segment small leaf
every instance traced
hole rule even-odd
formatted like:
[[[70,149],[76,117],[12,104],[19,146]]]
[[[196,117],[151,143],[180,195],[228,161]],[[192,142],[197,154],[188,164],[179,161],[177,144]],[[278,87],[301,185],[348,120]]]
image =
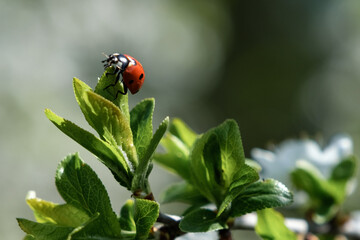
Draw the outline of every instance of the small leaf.
[[[99,239],[97,240],[108,239],[108,236],[102,236],[98,233],[94,231],[98,226],[97,220],[100,214],[98,213],[96,213],[86,222],[74,229],[69,235],[67,240],[86,240],[86,239],[90,240],[95,239],[93,240]],[[97,235],[97,237],[94,237],[94,235]]]
[[[160,141],[167,129],[169,122],[169,117],[166,117],[161,123],[153,136],[147,149],[142,160],[142,161],[145,159],[150,159],[153,154],[155,151]]]
[[[98,133],[102,139],[113,145],[119,145],[126,154],[127,159],[136,167],[138,161],[135,147],[134,147],[132,134],[129,121],[124,113],[110,101],[95,93],[84,83],[78,79],[74,78],[73,84],[74,88],[74,92],[79,105],[87,121]],[[113,143],[115,139],[116,143]]]
[[[154,161],[161,165],[169,171],[178,175],[182,177],[184,180],[191,181],[190,168],[190,149],[177,137],[168,132],[167,132],[160,142],[161,146],[166,150],[166,153],[156,153],[154,156]]]
[[[36,240],[34,236],[28,234],[22,239],[25,240]]]
[[[154,108],[154,99],[144,99],[131,110],[130,115],[130,120],[131,118],[130,124],[133,136],[134,142],[137,152],[139,159],[142,159],[151,141],[153,128],[152,123],[152,119]]]
[[[124,230],[130,232],[134,232],[135,235],[136,231],[136,227],[134,217],[134,201],[132,200],[127,200],[126,202],[121,209],[120,214],[120,218],[119,220],[122,231]]]
[[[349,162],[345,161],[344,164],[340,163],[333,171],[332,177],[328,180],[323,177],[318,170],[318,169],[306,161],[298,161],[295,170],[291,172],[291,178],[296,188],[305,191],[308,195],[310,199],[309,203],[314,213],[313,220],[319,224],[321,224],[328,221],[335,216],[340,206],[344,201],[346,197],[346,188],[347,178],[351,175],[348,170],[348,164],[353,165]]]
[[[216,134],[211,134],[207,139],[207,140],[204,145],[203,153],[204,161],[206,167],[209,175],[211,185],[214,186],[226,186],[225,179],[225,175],[223,174],[224,170],[222,168],[222,162],[220,145],[219,140]]]
[[[44,239],[45,240],[55,240],[59,239],[60,240],[64,239],[71,240],[69,239],[76,240],[86,240],[84,239],[92,240],[96,240],[110,239],[106,236],[102,236],[97,233],[92,233],[93,229],[97,229],[95,225],[92,225],[98,217],[100,215],[97,213],[86,222],[75,228],[66,227],[58,225],[52,224],[38,223],[34,222],[24,219],[17,219],[21,228],[26,232],[32,235],[27,235],[24,239],[31,240],[35,239],[40,240]]]
[[[218,230],[222,229],[227,228],[227,226],[224,221],[222,221],[218,218],[216,217],[216,213],[210,210],[206,209],[200,209],[191,212],[184,217],[181,221],[179,226],[182,231],[187,232],[205,232]]]
[[[136,149],[133,142],[133,138],[131,130],[130,125],[126,117],[114,104],[100,96],[92,92],[87,92],[88,99],[91,106],[91,112],[87,113],[94,123],[95,122],[97,127],[95,128],[101,137],[102,136],[110,143],[112,143],[114,138],[117,144],[117,145],[121,146],[122,150],[126,152],[126,155],[131,163],[135,166],[137,166],[138,159],[137,158]]]
[[[256,227],[255,225],[255,229],[256,233],[263,239],[266,240],[295,240],[297,239],[296,234],[289,230],[286,226],[284,222],[284,219],[282,215],[274,210],[275,209],[268,209],[264,209],[257,212],[258,217],[258,221]]]
[[[130,121],[129,109],[128,102],[128,94],[122,95],[124,94],[118,94],[119,90],[120,92],[124,92],[123,86],[124,85],[119,82],[114,86],[110,86],[115,83],[116,79],[116,75],[111,73],[113,73],[115,69],[111,67],[107,69],[106,70],[100,78],[95,88],[95,92],[108,100],[112,102],[118,107],[119,107],[121,112],[124,113],[124,114],[128,121]]]
[[[71,204],[77,208],[81,209],[87,213],[91,217],[98,213],[100,214],[95,224],[96,228],[92,229],[96,233],[105,236],[120,236],[120,226],[116,216],[112,209],[108,195],[104,186],[96,174],[89,166],[82,162],[77,154],[70,155],[59,164],[56,174],[56,185],[60,194],[68,204]]]
[[[69,227],[77,227],[89,220],[90,218],[85,212],[69,204],[57,204],[40,199],[35,197],[35,193],[31,193],[33,194],[28,194],[26,201],[27,203],[34,212],[36,218],[39,223],[51,223]]]
[[[173,118],[169,127],[169,132],[173,135],[180,139],[188,148],[191,148],[195,141],[197,137],[197,134],[191,129],[181,120],[177,118]]]
[[[30,234],[36,239],[39,240],[62,240],[67,239],[68,235],[75,229],[72,227],[68,227],[52,224],[43,223],[39,223],[28,220],[27,219],[17,218],[18,223],[20,227],[25,233]]]
[[[184,181],[183,182],[177,183],[171,185],[163,192],[162,193],[160,197],[160,203],[180,202],[197,205],[201,204],[202,205],[209,203],[207,199],[203,197],[196,188],[195,188],[190,184]]]
[[[169,130],[161,140],[161,146],[165,149],[166,153],[158,153],[154,155],[154,160],[165,168],[169,171],[181,176],[184,180],[191,181],[190,166],[190,150],[195,141],[198,135],[194,132],[182,121],[179,119],[173,118],[170,123]]]
[[[149,175],[149,169],[151,166],[151,158],[157,147],[160,141],[167,129],[169,121],[169,117],[166,117],[161,123],[159,127],[156,131],[151,140],[145,153],[140,161],[138,166],[135,172],[132,185],[132,191],[134,192],[140,189],[144,191],[144,189],[147,194],[151,193],[149,191],[149,187],[147,186],[148,182],[147,179]]]
[[[236,175],[236,179],[238,179],[231,183],[229,190],[224,200],[220,206],[218,211],[217,216],[220,216],[223,212],[230,204],[235,198],[237,198],[248,185],[258,180],[259,176],[257,172],[252,168],[244,164]]]
[[[48,119],[57,127],[64,133],[77,142],[82,146],[91,152],[95,155],[113,172],[117,179],[121,184],[129,189],[131,185],[132,173],[129,168],[129,167],[118,148],[98,138],[92,134],[85,130],[79,127],[73,123],[63,118],[58,116],[50,110],[46,108],[45,113]]]
[[[251,167],[259,173],[260,171],[261,173],[262,168],[260,164],[255,161],[251,159],[246,158],[245,160],[245,164]]]
[[[357,160],[355,156],[349,156],[349,157],[343,160],[336,165],[332,171],[330,179],[336,181],[345,181],[349,180],[354,177],[355,173],[356,175],[356,170]]]
[[[159,215],[159,204],[156,202],[148,200],[142,199],[136,199],[135,202],[135,213],[134,217],[136,226],[136,239],[138,240],[147,239],[148,236],[151,228],[153,226],[157,219]]]
[[[345,190],[342,184],[339,188],[335,181],[329,181],[324,178],[315,166],[311,165],[308,161],[298,161],[295,170],[291,173],[291,177],[292,181],[297,188],[303,190],[308,194],[310,198],[321,204],[322,200],[331,201],[334,203],[342,203],[345,197]]]
[[[251,184],[242,191],[237,198],[232,201],[230,213],[232,217],[236,217],[255,211],[263,209],[268,208],[280,207],[288,205],[293,202],[293,196],[291,192],[280,182],[273,179],[268,179],[264,181],[259,181]]]
[[[201,193],[218,206],[220,205],[225,196],[227,189],[234,180],[234,176],[245,163],[245,159],[239,130],[236,122],[232,120],[227,120],[222,124],[215,128],[211,129],[203,135],[195,142],[190,156],[191,160],[191,174],[192,178],[191,183],[194,184]]]

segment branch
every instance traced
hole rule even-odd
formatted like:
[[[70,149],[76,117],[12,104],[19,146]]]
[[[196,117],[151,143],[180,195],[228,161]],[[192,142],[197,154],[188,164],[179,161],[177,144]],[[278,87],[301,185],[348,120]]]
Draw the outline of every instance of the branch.
[[[335,226],[332,226],[331,223],[326,225],[320,225],[312,224],[303,219],[291,218],[285,218],[285,224],[289,229],[297,234],[306,235],[310,233],[317,234],[324,234],[329,233],[340,234],[352,239],[360,240],[360,235],[359,224],[356,220],[351,218],[341,226],[337,226],[337,230],[334,231]],[[236,218],[233,225],[230,229],[254,230],[255,226],[257,223],[257,217],[256,213],[251,213],[246,215]]]
[[[181,217],[173,215],[169,215],[161,213],[160,212],[157,222],[162,224],[162,226],[155,230],[156,234],[156,239],[165,240],[172,240],[182,235],[187,234],[179,229],[179,225]],[[298,234],[304,235],[308,235],[310,232],[314,234],[329,233],[329,227],[323,225],[321,226],[310,225],[306,220],[293,218],[285,218],[285,224],[289,229]],[[232,225],[231,224],[230,230],[240,229],[243,230],[254,230],[257,223],[257,217],[256,213],[251,213],[246,215],[236,218]],[[338,234],[342,234],[351,239],[360,240],[360,231],[357,224],[358,224],[355,219],[349,219],[344,225],[339,228]],[[224,231],[220,230],[219,235],[220,239],[224,239],[231,240],[231,234],[229,229],[225,229]]]
[[[173,215],[170,215],[164,214],[160,212],[158,217],[157,222],[163,224],[159,229],[155,230],[156,234],[156,239],[165,240],[173,240],[177,237],[186,234],[186,233],[180,230],[179,226],[180,220],[181,222],[181,217]]]

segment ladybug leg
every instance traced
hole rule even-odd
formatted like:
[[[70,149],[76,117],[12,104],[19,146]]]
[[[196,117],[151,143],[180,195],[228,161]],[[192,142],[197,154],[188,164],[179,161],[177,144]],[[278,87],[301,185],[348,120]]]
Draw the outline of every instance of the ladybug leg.
[[[114,100],[118,97],[119,93],[123,95],[126,95],[127,93],[128,87],[127,89],[126,85],[123,84],[124,90],[124,92],[123,92],[119,90],[118,90],[114,99]]]
[[[121,81],[121,82],[123,85],[124,92],[123,92],[119,90],[116,93],[114,100],[117,98],[119,93],[123,95],[126,95],[128,90],[127,86],[124,84],[122,80]],[[119,81],[120,79],[120,75],[122,74],[118,73],[117,74],[116,79],[114,83],[109,85],[102,90],[105,90],[110,87],[114,87]],[[114,74],[116,73],[112,73],[110,74]]]
[[[121,72],[120,68],[115,68],[114,72],[110,73],[108,72],[104,75],[107,77],[109,75],[116,75],[115,81],[114,83],[107,86],[102,90],[105,90],[110,87],[114,87],[119,81],[121,73]]]
[[[121,73],[121,69],[119,67],[115,67],[115,69],[112,73],[108,72],[106,72],[105,76],[108,77],[108,75],[113,75],[120,74]]]

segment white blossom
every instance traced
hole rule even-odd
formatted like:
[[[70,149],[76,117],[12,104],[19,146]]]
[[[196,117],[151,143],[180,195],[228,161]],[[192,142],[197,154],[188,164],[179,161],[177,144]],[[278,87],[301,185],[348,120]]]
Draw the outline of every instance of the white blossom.
[[[293,139],[284,141],[275,147],[273,151],[258,148],[252,149],[251,154],[252,158],[260,163],[263,169],[261,173],[262,177],[267,178],[274,178],[282,182],[286,185],[289,185],[290,181],[289,173],[296,167],[296,163],[300,160],[306,161],[315,166],[325,178],[329,177],[334,166],[336,165],[345,158],[353,153],[353,142],[350,136],[344,134],[340,134],[335,136],[325,148],[322,148],[319,143],[311,139],[299,139],[297,140]]]

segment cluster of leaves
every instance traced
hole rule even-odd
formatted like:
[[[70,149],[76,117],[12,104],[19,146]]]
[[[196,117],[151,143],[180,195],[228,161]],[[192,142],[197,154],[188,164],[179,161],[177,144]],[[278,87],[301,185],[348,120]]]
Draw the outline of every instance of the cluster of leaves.
[[[349,189],[353,183],[356,171],[357,160],[355,156],[349,156],[341,161],[336,165],[333,168],[329,178],[325,178],[315,166],[306,161],[298,161],[295,169],[291,173],[291,178],[295,187],[306,192],[309,197],[309,212],[312,212],[312,220],[318,224],[322,224],[328,222],[335,217],[338,212],[340,207],[346,199]]]
[[[95,155],[112,173],[120,185],[131,191],[134,198],[127,201],[122,208],[119,217],[114,213],[106,190],[94,171],[75,154],[69,156],[60,163],[56,173],[56,184],[58,191],[66,203],[57,204],[37,198],[33,194],[27,198],[27,202],[33,211],[37,222],[19,218],[19,225],[27,234],[26,239],[147,239],[153,237],[150,231],[159,217],[159,205],[153,198],[148,178],[152,168],[152,158],[165,167],[183,178],[183,182],[170,186],[162,195],[162,203],[177,201],[189,203],[191,206],[184,214],[179,226],[183,232],[205,232],[229,228],[229,224],[234,218],[257,210],[264,220],[258,222],[259,235],[271,234],[264,225],[269,217],[278,220],[279,225],[284,226],[283,221],[276,213],[262,209],[284,206],[292,203],[292,195],[283,184],[273,179],[259,180],[258,172],[246,163],[239,130],[235,121],[229,120],[201,135],[196,134],[179,119],[174,119],[170,125],[167,117],[153,135],[152,117],[154,108],[154,99],[144,99],[129,112],[128,95],[120,95],[115,99],[117,91],[123,90],[120,83],[111,88],[103,89],[115,81],[114,75],[108,73],[114,69],[109,68],[100,79],[94,91],[86,84],[75,78],[73,83],[76,99],[89,125],[98,133],[98,137],[47,109],[45,112],[50,121],[63,132]],[[166,152],[153,155],[160,141]],[[203,207],[210,203],[217,208],[212,210]],[[169,131],[164,135],[169,125]]]
[[[88,85],[74,77],[73,84],[76,99],[88,123],[100,135],[98,137],[67,120],[46,109],[45,113],[49,120],[64,133],[95,155],[112,173],[117,181],[137,197],[135,201],[130,201],[126,203],[121,211],[121,216],[118,220],[112,209],[106,190],[91,168],[80,160],[77,154],[72,155],[61,162],[56,175],[56,185],[60,194],[67,203],[63,206],[35,198],[27,199],[28,203],[34,211],[37,222],[22,219],[18,219],[20,227],[34,239],[81,239],[103,237],[113,238],[146,239],[150,229],[157,219],[159,212],[159,207],[158,203],[143,198],[151,199],[152,195],[148,179],[152,166],[151,158],[167,128],[169,121],[166,117],[153,136],[152,118],[154,107],[154,99],[146,99],[142,101],[129,111],[127,95],[120,95],[115,99],[117,91],[122,90],[122,85],[118,84],[106,91],[102,90],[107,86],[115,81],[114,76],[106,71],[100,79],[94,92]],[[114,71],[110,67],[109,71]]]
[[[170,125],[169,130],[160,142],[166,152],[155,154],[154,160],[170,171],[182,177],[184,181],[171,186],[162,194],[161,202],[165,203],[177,201],[192,205],[185,213],[180,225],[181,230],[188,232],[203,232],[228,228],[227,222],[236,217],[258,210],[288,205],[292,200],[292,195],[283,184],[273,179],[259,180],[259,175],[257,171],[246,163],[239,130],[236,122],[232,120],[227,120],[223,123],[201,135],[197,135],[183,122],[179,119],[174,119]],[[201,207],[210,203],[216,205],[216,211]]]
[[[29,240],[34,239],[54,240],[77,239],[147,239],[150,229],[155,222],[159,212],[159,206],[156,202],[144,199],[129,200],[122,208],[119,219],[113,211],[107,192],[101,181],[93,170],[79,158],[78,154],[73,154],[65,158],[59,165],[56,172],[56,185],[59,193],[66,202],[65,204],[57,204],[37,198],[32,193],[27,198],[27,203],[33,211],[37,222],[19,218],[18,222],[22,230],[28,234],[25,239]]]
[[[106,75],[106,71],[99,81],[94,92],[88,85],[78,79],[74,78],[73,83],[74,90],[77,101],[89,125],[99,134],[99,138],[69,121],[63,118],[58,116],[49,109],[45,110],[47,117],[63,132],[98,157],[100,161],[108,167],[120,184],[135,193],[135,192],[147,194],[151,193],[148,182],[148,177],[152,168],[151,157],[165,132],[168,125],[169,119],[165,118],[153,136],[152,118],[155,104],[153,99],[146,99],[142,101],[129,112],[128,101],[128,95],[121,95],[114,100],[114,97],[119,90],[123,91],[120,84],[117,85],[109,91],[102,90],[115,80],[113,75]]]

